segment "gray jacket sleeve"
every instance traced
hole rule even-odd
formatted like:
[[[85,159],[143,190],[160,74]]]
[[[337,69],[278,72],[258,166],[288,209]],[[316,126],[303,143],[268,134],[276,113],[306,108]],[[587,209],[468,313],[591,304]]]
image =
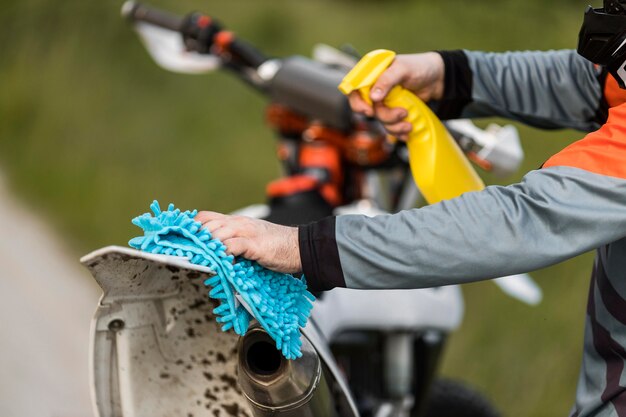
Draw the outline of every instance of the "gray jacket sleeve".
[[[571,128],[584,131],[596,130],[606,119],[606,108],[602,95],[603,71],[571,50],[537,51],[494,53],[468,51],[441,51],[446,70],[445,77],[444,98],[433,106],[441,118],[448,119],[462,117],[479,117],[500,116],[542,128]]]
[[[566,148],[546,162],[543,169],[529,172],[520,183],[505,187],[493,186],[427,207],[371,218],[360,216],[341,216],[322,220],[299,228],[300,252],[304,273],[313,290],[324,290],[339,286],[358,288],[417,288],[462,283],[525,272],[550,265],[626,236],[626,105],[622,104],[607,110],[607,119],[602,128]],[[437,110],[440,115],[504,116],[537,126],[591,129],[601,123],[592,116],[602,95],[597,69],[570,51],[491,54],[457,51],[442,54],[446,63],[446,93]]]
[[[626,236],[626,180],[594,173],[574,167],[558,166],[531,172],[520,183],[505,187],[493,186],[427,207],[371,218],[355,215],[341,216],[301,229],[301,240],[314,236],[310,246],[322,248],[312,259],[306,247],[302,248],[305,273],[312,275],[314,289],[328,289],[338,285],[356,288],[418,288],[462,283],[526,272],[550,265]]]

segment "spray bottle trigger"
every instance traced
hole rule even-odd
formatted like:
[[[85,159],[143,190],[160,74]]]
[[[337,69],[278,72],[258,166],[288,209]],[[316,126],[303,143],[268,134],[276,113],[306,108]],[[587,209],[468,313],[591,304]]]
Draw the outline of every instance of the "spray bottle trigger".
[[[370,97],[371,86],[366,86],[364,87],[363,87],[358,90],[362,99],[370,106],[373,106],[373,103]]]

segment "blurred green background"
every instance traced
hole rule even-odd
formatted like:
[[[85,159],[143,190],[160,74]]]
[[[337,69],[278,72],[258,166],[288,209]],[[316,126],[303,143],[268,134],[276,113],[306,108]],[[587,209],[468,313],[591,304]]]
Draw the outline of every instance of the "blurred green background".
[[[0,167],[14,192],[45,214],[60,230],[78,255],[107,244],[124,244],[138,232],[130,223],[131,217],[146,211],[152,199],[175,202],[180,207],[227,211],[263,200],[265,183],[279,175],[272,135],[262,121],[265,99],[229,75],[217,72],[206,76],[186,76],[165,72],[152,62],[129,26],[119,17],[120,1],[46,0],[3,0],[0,4]],[[193,9],[208,12],[268,53],[273,55],[308,54],[314,44],[321,42],[336,46],[349,43],[362,52],[383,47],[402,52],[461,48],[502,51],[506,50],[574,48],[586,1],[498,0],[449,1],[229,0],[155,0],[150,3],[182,14]],[[591,255],[587,255],[533,274],[545,291],[545,300],[539,307],[529,307],[506,297],[490,282],[465,286],[467,313],[462,329],[452,337],[443,366],[443,373],[476,384],[508,416],[565,416],[572,405],[581,355],[582,331]],[[523,172],[536,168],[553,153],[583,135],[573,131],[544,132],[520,126],[526,156]],[[515,182],[519,177],[507,179],[501,183]]]

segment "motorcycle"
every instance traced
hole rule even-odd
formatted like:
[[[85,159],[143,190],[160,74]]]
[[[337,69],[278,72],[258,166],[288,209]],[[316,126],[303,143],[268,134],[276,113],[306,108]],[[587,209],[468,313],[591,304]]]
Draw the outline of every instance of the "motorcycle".
[[[498,412],[478,393],[461,382],[437,379],[437,367],[448,335],[460,326],[465,311],[462,294],[459,286],[411,290],[364,291],[337,289],[318,295],[309,324],[303,330],[303,358],[291,361],[285,360],[262,328],[254,325],[243,338],[219,330],[212,311],[216,306],[201,283],[214,272],[176,257],[150,254],[114,246],[97,250],[80,259],[104,291],[92,324],[91,373],[95,416],[281,416],[340,417],[427,416],[495,416]],[[234,213],[290,225],[303,224],[331,215],[395,213],[424,203],[411,175],[405,145],[390,142],[378,121],[352,113],[345,97],[336,88],[359,57],[321,44],[315,47],[312,59],[300,56],[270,58],[222,27],[215,19],[200,13],[190,13],[184,18],[137,3],[127,2],[121,12],[134,26],[152,58],[166,70],[182,73],[203,73],[226,69],[269,98],[266,119],[278,136],[277,155],[284,167],[284,176],[267,185],[268,202],[243,208]],[[469,158],[483,168],[504,175],[517,171],[523,157],[518,134],[514,126],[479,128],[467,120],[446,121],[446,127]],[[541,301],[541,289],[525,274],[493,280],[506,294],[531,305]]]

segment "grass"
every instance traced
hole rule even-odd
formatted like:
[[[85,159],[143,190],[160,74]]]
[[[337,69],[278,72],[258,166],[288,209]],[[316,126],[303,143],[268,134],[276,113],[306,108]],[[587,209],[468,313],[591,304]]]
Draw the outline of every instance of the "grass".
[[[119,17],[120,1],[84,1],[4,0],[0,6],[0,163],[15,192],[43,211],[67,238],[77,255],[107,244],[122,244],[137,233],[129,220],[146,209],[152,198],[182,206],[226,211],[263,200],[265,183],[279,175],[272,135],[263,122],[264,99],[228,75],[184,76],[165,72],[152,63],[129,27]],[[337,46],[347,42],[362,51],[383,47],[403,52],[457,48],[490,50],[573,48],[586,1],[559,0],[548,3],[539,0],[401,1],[276,0],[269,2],[238,0],[202,2],[189,0],[155,0],[153,4],[180,13],[200,9],[220,18],[224,24],[273,55],[308,54],[313,44],[322,42]],[[467,313],[462,329],[453,336],[443,366],[443,373],[477,384],[508,416],[565,416],[572,403],[581,354],[582,328],[591,257],[587,255],[533,274],[545,291],[545,302],[533,309],[503,296],[491,282],[465,286]],[[523,170],[535,169],[550,155],[581,135],[572,131],[546,132],[520,127],[527,155]]]

